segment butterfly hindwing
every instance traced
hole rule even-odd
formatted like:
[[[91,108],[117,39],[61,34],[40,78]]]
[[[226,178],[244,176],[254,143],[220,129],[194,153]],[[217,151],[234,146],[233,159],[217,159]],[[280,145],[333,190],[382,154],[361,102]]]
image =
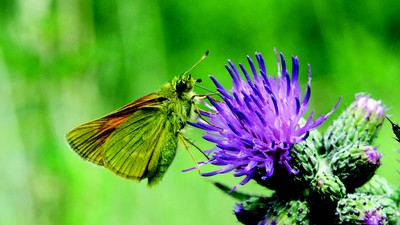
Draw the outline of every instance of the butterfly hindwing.
[[[105,166],[117,174],[126,178],[136,180],[140,180],[148,177],[151,185],[153,177],[157,174],[161,175],[160,170],[166,170],[163,165],[170,165],[174,156],[176,151],[177,139],[175,138],[177,131],[173,123],[167,120],[167,114],[159,109],[143,109],[136,112],[117,128],[108,138],[104,146],[105,151],[104,156],[104,162]]]

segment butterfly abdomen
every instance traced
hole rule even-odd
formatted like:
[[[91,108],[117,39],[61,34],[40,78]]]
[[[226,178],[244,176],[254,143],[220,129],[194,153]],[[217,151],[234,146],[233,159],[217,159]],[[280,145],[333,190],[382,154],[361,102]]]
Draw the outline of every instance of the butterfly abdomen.
[[[165,143],[160,154],[158,161],[157,166],[154,171],[149,171],[148,176],[147,174],[148,182],[148,186],[152,186],[156,184],[161,181],[164,175],[173,161],[175,157],[177,148],[177,134],[169,133],[167,134],[171,136],[169,136],[165,137],[169,140],[165,142]]]

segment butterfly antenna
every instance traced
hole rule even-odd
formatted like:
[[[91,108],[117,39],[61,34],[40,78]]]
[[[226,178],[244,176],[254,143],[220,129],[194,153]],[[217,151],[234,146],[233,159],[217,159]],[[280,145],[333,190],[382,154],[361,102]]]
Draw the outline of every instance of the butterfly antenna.
[[[186,71],[182,74],[187,74],[195,67],[203,60],[208,56],[209,52],[208,49],[201,58],[191,67]]]

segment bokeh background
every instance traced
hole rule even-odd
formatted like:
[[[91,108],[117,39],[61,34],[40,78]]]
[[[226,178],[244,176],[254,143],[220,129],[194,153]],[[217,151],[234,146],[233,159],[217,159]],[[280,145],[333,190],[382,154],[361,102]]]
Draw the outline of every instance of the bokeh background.
[[[184,148],[180,148],[174,162],[161,183],[156,187],[148,189],[145,181],[138,184],[113,175],[110,171],[92,165],[82,160],[68,148],[64,136],[67,131],[79,124],[98,117],[157,89],[164,83],[189,68],[206,50],[210,50],[210,56],[191,71],[195,77],[203,79],[203,86],[214,89],[207,75],[213,74],[228,88],[231,84],[224,66],[228,58],[236,62],[246,62],[245,56],[259,52],[263,53],[270,74],[276,74],[274,46],[287,57],[299,55],[301,80],[305,88],[307,76],[307,63],[311,64],[313,73],[311,107],[318,115],[329,111],[339,96],[344,96],[338,112],[352,102],[356,93],[363,92],[383,101],[394,121],[400,122],[400,4],[399,0],[373,1],[243,1],[239,0],[225,1],[206,0],[202,1],[108,0],[0,0],[0,224],[183,224],[238,224],[232,213],[234,200],[213,186],[210,181],[221,181],[231,186],[240,181],[229,174],[211,178],[200,177],[196,171],[185,173],[180,171],[195,165]],[[399,154],[394,151],[400,145],[393,140],[390,124],[386,121],[376,143],[385,155],[378,173],[386,177],[395,185],[399,185],[398,162]],[[205,150],[213,146],[201,140],[201,132],[189,127],[186,133]],[[238,190],[262,195],[265,191],[252,182]],[[329,123],[339,115],[337,111],[320,130],[324,131]]]

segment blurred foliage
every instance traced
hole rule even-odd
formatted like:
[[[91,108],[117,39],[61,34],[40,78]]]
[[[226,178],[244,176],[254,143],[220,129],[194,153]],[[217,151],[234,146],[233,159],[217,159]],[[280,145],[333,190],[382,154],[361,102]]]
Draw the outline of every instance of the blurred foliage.
[[[328,112],[339,96],[344,96],[339,111],[351,103],[356,92],[370,93],[372,98],[381,99],[389,107],[392,120],[400,122],[399,84],[400,59],[400,2],[395,0],[379,1],[244,1],[234,0],[227,2],[206,0],[202,1],[78,0],[0,0],[0,141],[1,145],[0,168],[2,172],[0,183],[0,224],[233,224],[237,222],[232,213],[233,199],[228,198],[197,172],[182,173],[181,170],[194,166],[184,147],[180,149],[175,160],[161,184],[149,190],[144,182],[138,184],[115,176],[107,170],[98,168],[83,161],[66,146],[64,136],[67,131],[77,125],[105,114],[141,96],[154,91],[164,83],[191,66],[208,49],[211,55],[191,72],[203,80],[203,86],[213,89],[212,83],[207,77],[212,73],[225,85],[230,86],[229,77],[223,66],[228,58],[237,63],[245,61],[245,55],[253,55],[255,51],[262,52],[271,74],[276,74],[274,47],[288,56],[299,55],[301,79],[306,85],[307,63],[312,65],[313,76],[311,106],[319,114]],[[377,143],[385,154],[379,173],[388,178],[394,185],[399,185],[398,163],[395,159],[400,157],[394,150],[400,146],[392,138],[390,123],[385,123]],[[203,149],[210,149],[211,145],[201,140],[200,135],[194,128],[188,128],[188,133]],[[239,180],[228,175],[212,178],[234,186]],[[263,193],[254,185],[250,184],[240,189],[249,192]]]

